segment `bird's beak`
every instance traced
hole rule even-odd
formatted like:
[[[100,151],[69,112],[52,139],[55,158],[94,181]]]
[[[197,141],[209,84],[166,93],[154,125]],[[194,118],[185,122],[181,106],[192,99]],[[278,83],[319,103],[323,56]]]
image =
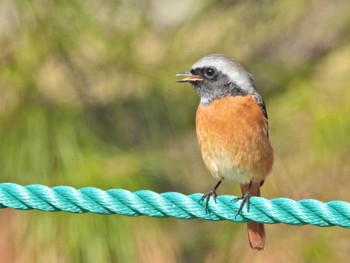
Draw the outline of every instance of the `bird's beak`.
[[[188,72],[182,72],[184,73],[179,73],[175,75],[177,76],[186,77],[180,80],[177,80],[177,82],[198,82],[203,80],[203,78],[197,75],[193,75],[192,73]]]

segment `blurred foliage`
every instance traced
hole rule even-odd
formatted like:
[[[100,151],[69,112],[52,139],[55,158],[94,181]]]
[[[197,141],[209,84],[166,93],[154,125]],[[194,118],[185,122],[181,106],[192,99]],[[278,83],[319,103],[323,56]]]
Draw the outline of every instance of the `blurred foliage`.
[[[154,191],[205,192],[214,185],[200,158],[194,130],[194,117],[198,99],[191,87],[176,84],[174,75],[190,68],[195,61],[208,53],[223,53],[237,59],[254,75],[256,84],[266,101],[270,118],[271,138],[275,151],[275,169],[263,188],[266,198],[279,197],[349,200],[350,144],[350,3],[346,1],[294,1],[288,0],[272,1],[216,1],[204,0],[102,1],[2,0],[0,6],[0,179],[5,181],[23,184],[68,185],[75,187],[125,188],[129,190],[149,189]],[[1,232],[0,251],[1,262],[346,262],[350,256],[350,236],[347,230],[335,228],[295,227],[280,225],[267,226],[268,242],[266,251],[258,253],[250,251],[244,225],[225,222],[180,221],[172,219],[128,218],[118,216],[74,215],[58,213],[4,211],[0,215],[0,221],[8,227]],[[238,188],[227,183],[220,189],[221,193],[239,194]]]

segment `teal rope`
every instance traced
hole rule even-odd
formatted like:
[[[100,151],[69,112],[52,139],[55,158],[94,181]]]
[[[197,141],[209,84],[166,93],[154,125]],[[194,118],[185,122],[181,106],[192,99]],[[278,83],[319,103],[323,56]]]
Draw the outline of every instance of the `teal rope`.
[[[285,198],[280,198],[269,200],[259,197],[251,197],[249,211],[244,208],[236,218],[236,213],[241,201],[231,202],[234,196],[224,195],[218,196],[216,204],[212,199],[209,203],[209,213],[205,213],[204,204],[199,202],[202,194],[185,195],[173,192],[159,194],[146,190],[131,192],[120,189],[103,190],[90,187],[78,189],[67,186],[58,186],[51,188],[41,185],[34,185],[22,186],[11,183],[1,183],[0,188],[0,208],[12,208],[22,210],[29,210],[34,209],[44,211],[64,211],[74,213],[82,213],[89,212],[99,214],[117,214],[129,216],[174,217],[180,219],[190,219],[197,218],[214,221],[221,220],[228,220],[238,222],[245,222],[254,221],[268,224],[283,223],[291,225],[302,225],[309,224],[317,226],[338,226],[350,229],[350,203],[341,201],[332,201],[325,203],[313,199],[297,201]]]

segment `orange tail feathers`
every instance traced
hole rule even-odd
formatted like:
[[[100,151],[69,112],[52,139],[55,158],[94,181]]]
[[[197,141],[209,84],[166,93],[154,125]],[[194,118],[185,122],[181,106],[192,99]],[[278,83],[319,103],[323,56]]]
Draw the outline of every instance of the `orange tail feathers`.
[[[249,222],[248,224],[247,222],[248,237],[250,244],[250,245],[252,249],[260,250],[264,249],[265,245],[265,231],[264,224],[260,223],[253,222]],[[260,183],[258,182],[252,182],[250,187],[249,189],[249,185],[241,185],[242,196],[243,195],[248,191],[249,191],[251,196],[260,196]]]

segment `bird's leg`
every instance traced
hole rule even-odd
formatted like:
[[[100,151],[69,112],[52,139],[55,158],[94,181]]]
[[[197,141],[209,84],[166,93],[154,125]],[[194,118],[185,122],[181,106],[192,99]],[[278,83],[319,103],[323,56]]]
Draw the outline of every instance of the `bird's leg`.
[[[231,200],[232,201],[236,202],[237,201],[242,200],[241,204],[240,204],[239,208],[236,213],[235,218],[241,212],[245,204],[247,204],[247,212],[249,212],[250,196],[251,196],[250,192],[252,184],[252,182],[251,180],[246,191],[242,189],[246,187],[244,187],[241,185],[242,194],[244,194],[240,197],[238,197]]]
[[[213,188],[212,190],[205,194],[204,193],[202,197],[201,197],[200,201],[201,203],[204,199],[206,200],[205,203],[205,208],[207,214],[208,212],[208,204],[211,197],[213,197],[213,198],[216,203],[216,198],[217,196],[216,191],[217,189],[224,179],[223,177],[222,177]]]

